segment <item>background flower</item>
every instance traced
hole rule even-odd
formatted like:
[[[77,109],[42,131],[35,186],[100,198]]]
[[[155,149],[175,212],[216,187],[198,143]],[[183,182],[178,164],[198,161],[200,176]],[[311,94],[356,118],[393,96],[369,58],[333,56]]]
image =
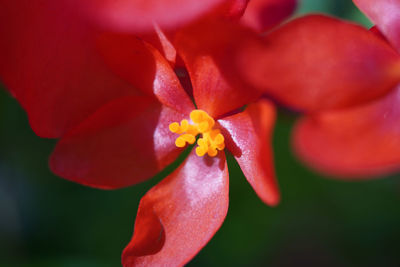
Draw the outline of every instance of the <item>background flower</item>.
[[[400,170],[400,132],[397,121],[400,112],[398,108],[399,96],[397,87],[400,81],[400,56],[398,52],[398,17],[394,14],[400,8],[392,1],[382,1],[378,2],[358,0],[357,3],[378,23],[377,27],[370,30],[350,22],[323,15],[309,15],[294,20],[265,36],[262,44],[255,43],[243,46],[238,53],[227,52],[225,57],[240,54],[234,61],[238,70],[244,70],[244,79],[249,81],[255,88],[259,88],[283,105],[301,113],[303,118],[294,130],[294,148],[301,158],[312,167],[330,175],[347,178],[365,179]],[[382,28],[382,34],[377,31]],[[237,70],[238,76],[242,74]]]
[[[310,15],[291,21],[266,37],[263,45],[249,50],[243,57],[245,61],[255,58],[249,62],[255,62],[254,71],[248,71],[248,78],[285,106],[288,106],[304,115],[304,118],[294,130],[294,149],[312,166],[328,174],[349,177],[369,177],[396,170],[400,164],[397,126],[394,122],[396,117],[396,93],[394,89],[400,80],[400,57],[396,50],[382,38],[371,31],[357,25],[330,17],[318,15]],[[383,103],[372,104],[384,98]],[[273,79],[270,77],[286,77]],[[255,59],[260,59],[258,63]]]

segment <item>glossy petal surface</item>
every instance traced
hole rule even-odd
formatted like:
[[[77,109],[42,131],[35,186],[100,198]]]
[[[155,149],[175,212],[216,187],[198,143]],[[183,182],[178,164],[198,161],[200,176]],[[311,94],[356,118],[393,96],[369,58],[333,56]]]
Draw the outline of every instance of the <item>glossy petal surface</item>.
[[[274,167],[271,143],[272,141],[273,128],[276,116],[274,107],[271,103],[264,100],[261,100],[254,104],[251,104],[242,112],[222,119],[218,121],[224,129],[223,133],[225,137],[226,146],[238,162],[245,176],[260,198],[268,205],[274,205],[278,204],[280,198],[278,186],[275,178]]]
[[[176,75],[168,62],[154,47],[147,43],[143,42],[135,37],[130,35],[112,34],[103,34],[99,42],[99,46],[107,62],[113,70],[136,87],[148,94],[156,97],[161,103],[182,113],[188,114],[195,108],[191,100],[183,89]]]
[[[56,174],[69,180],[93,187],[112,189],[132,185],[150,178],[156,174],[178,156],[180,151],[174,144],[176,137],[170,132],[168,127],[170,122],[182,120],[184,116],[171,109],[161,105],[153,99],[149,99],[133,97],[126,97],[114,101],[104,106],[86,120],[66,134],[58,143],[50,159],[50,168]]]
[[[73,4],[80,6],[84,6],[87,13],[105,26],[129,32],[141,32],[151,30],[155,22],[164,28],[168,28],[178,26],[191,21],[212,10],[225,1],[225,0],[138,0],[88,0],[83,3],[79,0],[72,0]]]
[[[141,200],[136,220],[133,238],[123,252],[122,259],[124,267],[137,266],[181,266],[188,262],[212,237],[219,228],[224,220],[228,209],[228,173],[224,153],[220,153],[217,158],[198,157],[193,150],[189,156],[181,166],[147,193]]]
[[[378,0],[380,1],[372,0],[353,0],[354,3],[371,19],[398,50],[400,51],[400,2],[396,0]]]
[[[245,49],[239,62],[249,67],[245,68],[249,81],[274,97],[279,101],[293,108],[306,111],[341,108],[369,101],[386,93],[396,85],[400,77],[400,59],[398,54],[383,40],[371,32],[359,26],[321,15],[311,15],[291,21],[265,37],[265,43],[260,47],[249,47]]]
[[[269,30],[276,26],[291,15],[293,14],[297,6],[297,0],[252,0],[247,7],[243,17],[241,18],[241,22],[259,32],[264,32]]]
[[[14,0],[12,1],[3,1],[0,10],[0,35],[5,37],[0,41],[0,78],[27,111],[31,125],[35,132],[42,137],[59,137],[72,126],[80,122],[102,105],[115,98],[135,93],[135,89],[125,81],[115,75],[103,61],[101,55],[97,52],[95,42],[98,32],[75,14],[62,5],[63,1],[38,0],[34,1],[26,0]]]
[[[178,34],[176,41],[178,53],[182,58],[189,72],[193,87],[194,98],[198,108],[205,110],[210,115],[215,118],[232,111],[250,102],[258,97],[261,94],[241,80],[238,74],[241,71],[232,67],[232,54],[249,38],[255,38],[252,34],[236,24],[230,24],[213,20],[200,23]]]
[[[384,174],[400,169],[400,86],[393,92],[371,104],[356,108],[341,111],[318,114],[312,117],[307,117],[300,121],[295,129],[294,144],[296,150],[303,160],[315,168],[334,175],[359,178]]]

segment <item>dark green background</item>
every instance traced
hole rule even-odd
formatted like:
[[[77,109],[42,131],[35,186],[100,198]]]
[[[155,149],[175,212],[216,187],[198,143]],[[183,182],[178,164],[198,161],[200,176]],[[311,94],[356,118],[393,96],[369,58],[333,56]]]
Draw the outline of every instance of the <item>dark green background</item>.
[[[314,173],[301,165],[292,154],[289,145],[290,132],[296,116],[281,110],[274,134],[274,144],[276,169],[282,194],[282,203],[276,208],[270,208],[261,203],[245,180],[237,164],[230,158],[228,163],[230,172],[230,208],[225,222],[217,234],[188,266],[400,266],[400,180],[398,175],[368,182],[346,182],[327,178]],[[66,181],[53,175],[47,167],[47,159],[56,141],[38,138],[29,127],[25,113],[16,102],[4,90],[0,90],[0,266],[120,266],[120,253],[131,238],[136,211],[140,198],[160,177],[136,186],[116,191],[100,191]],[[370,22],[355,8],[350,0],[304,0],[299,9],[299,14],[319,11],[354,20],[370,27]]]

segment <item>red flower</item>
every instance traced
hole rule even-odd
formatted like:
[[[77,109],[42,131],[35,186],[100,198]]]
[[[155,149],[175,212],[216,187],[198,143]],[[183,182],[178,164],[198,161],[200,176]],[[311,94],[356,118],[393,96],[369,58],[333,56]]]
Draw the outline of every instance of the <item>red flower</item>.
[[[50,165],[53,172],[67,179],[91,186],[103,188],[116,188],[140,182],[151,177],[177,158],[185,143],[194,143],[196,134],[201,135],[197,142],[198,146],[178,169],[147,193],[141,201],[136,219],[134,236],[123,254],[123,264],[128,267],[134,264],[145,265],[181,265],[191,259],[206,243],[219,228],[225,217],[228,206],[228,172],[223,151],[225,146],[234,155],[248,180],[262,200],[271,205],[277,204],[279,196],[273,172],[272,157],[269,141],[275,116],[274,109],[270,103],[263,101],[250,104],[259,94],[250,88],[242,89],[240,83],[234,85],[223,76],[210,55],[194,53],[186,43],[185,34],[178,38],[178,50],[191,77],[196,108],[180,84],[168,62],[151,46],[144,44],[149,55],[155,60],[152,82],[151,90],[155,97],[129,96],[122,97],[108,103],[62,137],[51,156]],[[102,38],[102,49],[111,66],[118,67],[118,73],[133,83],[138,75],[138,67],[133,68],[140,59],[140,67],[144,68],[144,51],[139,55],[131,47],[137,47],[139,41],[129,36],[112,36]],[[248,108],[241,112],[236,110],[249,102]],[[146,89],[146,84],[137,84],[139,88]],[[193,126],[187,125],[190,118]]]
[[[82,10],[70,9],[69,2],[15,0],[2,6],[0,21],[0,34],[8,37],[0,43],[1,59],[0,74],[9,91],[15,96],[27,112],[33,129],[39,136],[60,139],[50,159],[50,166],[53,172],[69,180],[98,188],[111,189],[132,185],[150,178],[175,160],[186,143],[194,143],[197,135],[201,137],[196,148],[179,168],[148,192],[141,200],[132,240],[123,253],[123,265],[182,265],[191,259],[209,240],[224,220],[228,205],[228,174],[224,152],[225,146],[237,160],[250,184],[265,203],[276,206],[280,198],[274,176],[270,139],[275,116],[274,106],[265,100],[256,101],[260,93],[236,76],[229,59],[221,64],[218,56],[223,51],[238,51],[249,42],[260,42],[254,33],[234,23],[214,21],[215,14],[231,17],[240,17],[248,1],[229,1],[208,13],[206,19],[176,33],[174,44],[190,76],[196,108],[187,93],[190,89],[182,86],[170,63],[154,46],[131,35],[107,32],[90,18],[102,18],[109,28],[142,30],[149,26],[149,20],[156,18],[158,25],[171,26],[187,20],[189,16],[197,16],[201,10],[187,7],[199,5],[198,1],[169,1],[170,6],[160,15],[158,8],[165,7],[168,1],[160,1],[137,24],[126,13],[146,5],[146,1],[92,1],[75,3],[86,7]],[[170,19],[172,15],[168,8],[180,7],[188,12],[188,17]],[[158,28],[158,47],[172,46]],[[264,21],[257,26],[259,30],[269,28],[271,24]],[[205,10],[218,1],[202,1]],[[173,63],[174,46],[171,51],[163,51]],[[260,19],[266,16],[261,12]],[[189,118],[193,125],[189,127]]]
[[[399,122],[400,108],[400,58],[399,54],[400,44],[400,22],[397,15],[400,11],[400,5],[390,0],[377,1],[357,0],[356,2],[377,25],[384,35],[372,31],[368,31],[359,26],[336,19],[319,15],[306,16],[292,21],[265,37],[264,44],[247,46],[237,58],[238,66],[245,64],[251,67],[244,77],[257,88],[261,88],[282,103],[306,114],[295,128],[293,143],[298,154],[313,167],[329,174],[358,178],[380,175],[400,169],[400,126]]]

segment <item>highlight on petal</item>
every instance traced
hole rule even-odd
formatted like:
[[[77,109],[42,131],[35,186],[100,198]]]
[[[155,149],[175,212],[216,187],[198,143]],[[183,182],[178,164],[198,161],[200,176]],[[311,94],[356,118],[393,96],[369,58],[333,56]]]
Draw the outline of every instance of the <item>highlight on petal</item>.
[[[378,0],[380,1],[372,0],[353,0],[354,3],[371,19],[391,42],[400,52],[400,2],[395,0]]]
[[[223,152],[216,158],[204,157],[198,157],[193,150],[183,164],[170,175],[149,191],[141,200],[136,219],[134,233],[132,239],[124,251],[122,257],[123,266],[127,267],[134,266],[182,266],[194,257],[198,252],[212,237],[220,227],[225,218],[228,208],[228,170]]]
[[[215,20],[207,20],[197,24],[180,32],[177,36],[175,42],[178,53],[182,58],[189,72],[193,87],[193,95],[198,108],[205,110],[212,118],[217,118],[245,105],[260,96],[260,92],[241,80],[237,69],[232,69],[232,54],[249,39],[259,41],[253,33],[243,28],[239,24]]]
[[[264,32],[269,30],[273,28],[279,24],[293,14],[297,6],[297,0],[252,0],[248,5],[244,14],[241,20],[242,23],[250,27],[259,32]]]
[[[239,164],[246,178],[263,202],[273,206],[277,205],[280,199],[279,189],[275,178],[273,158],[273,154],[271,145],[272,141],[273,128],[276,116],[275,109],[271,102],[265,100],[261,100],[256,103],[251,104],[242,112],[222,119],[218,121],[223,128],[223,133],[225,137],[227,147]]]
[[[248,66],[244,71],[249,82],[284,104],[296,109],[307,111],[341,108],[367,102],[385,94],[400,81],[400,57],[386,42],[371,32],[359,26],[333,18],[320,15],[311,15],[291,21],[265,37],[265,43],[260,46],[247,46],[238,59],[238,65]]]
[[[100,107],[110,101],[122,96],[138,94],[135,88],[113,73],[103,61],[102,57],[97,51],[95,41],[99,33],[83,19],[63,5],[64,1],[40,0],[13,0],[2,2],[0,12],[0,35],[3,36],[0,45],[0,78],[21,104],[27,112],[32,127],[39,136],[52,138],[59,137],[73,126],[80,122]]]
[[[137,0],[87,0],[83,2],[79,0],[73,0],[72,4],[84,7],[87,15],[91,16],[100,23],[107,27],[128,32],[142,32],[152,30],[155,22],[163,28],[170,28],[183,25],[192,21],[212,11],[227,0]]]
[[[395,90],[381,99],[367,105],[341,111],[329,112],[303,118],[295,128],[293,139],[294,147],[301,159],[316,169],[331,175],[360,179],[377,176],[400,170],[400,86]]]
[[[104,106],[87,119],[67,133],[57,144],[50,158],[50,168],[55,174],[72,181],[89,186],[105,189],[114,189],[138,183],[151,178],[169,164],[173,162],[182,150],[174,146],[175,136],[169,132],[169,122],[182,119],[186,116],[166,107],[161,105],[152,98],[126,97],[114,101]]]
[[[117,34],[103,34],[98,40],[98,45],[106,61],[113,70],[121,77],[128,81],[137,88],[142,91],[157,98],[161,103],[182,113],[189,114],[194,108],[192,101],[182,87],[174,71],[167,60],[151,45],[131,35]]]

